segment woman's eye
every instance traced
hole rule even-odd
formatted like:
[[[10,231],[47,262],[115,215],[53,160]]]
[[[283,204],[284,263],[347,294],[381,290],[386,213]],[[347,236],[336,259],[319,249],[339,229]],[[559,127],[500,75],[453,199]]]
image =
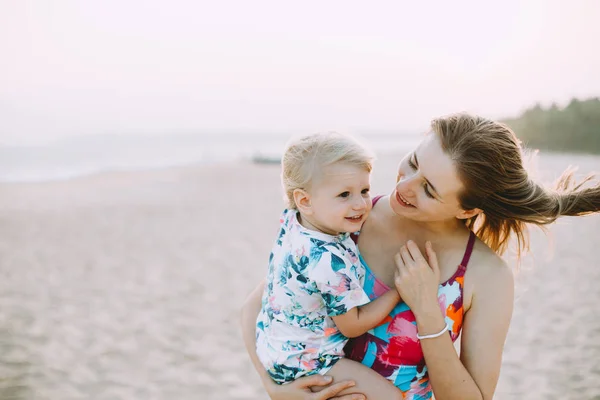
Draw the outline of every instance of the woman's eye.
[[[339,193],[339,197],[345,198],[349,197],[350,193],[351,192],[345,191],[347,192],[344,192],[340,194]]]
[[[424,185],[424,189],[425,193],[428,197],[433,199],[434,197],[433,195],[429,190],[427,185]]]
[[[411,157],[410,159],[409,157],[408,164],[412,169],[416,169],[417,168]]]

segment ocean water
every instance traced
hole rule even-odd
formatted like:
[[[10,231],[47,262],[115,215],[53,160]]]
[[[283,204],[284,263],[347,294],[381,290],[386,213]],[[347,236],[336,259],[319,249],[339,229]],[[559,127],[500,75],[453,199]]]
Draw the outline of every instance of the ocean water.
[[[289,137],[283,134],[165,134],[163,135],[95,135],[70,137],[39,145],[0,145],[0,182],[38,182],[60,180],[109,171],[121,171],[142,170],[176,166],[232,161],[256,157],[279,158]],[[377,153],[385,152],[416,145],[420,139],[420,135],[412,134],[379,133],[360,135],[369,146]]]

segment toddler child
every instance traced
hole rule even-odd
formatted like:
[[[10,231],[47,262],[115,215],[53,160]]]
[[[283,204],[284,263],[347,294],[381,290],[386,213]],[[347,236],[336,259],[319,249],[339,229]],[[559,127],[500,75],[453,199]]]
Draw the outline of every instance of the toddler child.
[[[357,362],[343,358],[343,349],[349,338],[358,336],[378,325],[401,299],[394,288],[371,302],[363,289],[365,270],[359,258],[359,252],[349,233],[358,232],[372,207],[369,191],[373,157],[361,144],[352,137],[335,133],[322,133],[303,137],[288,144],[282,159],[282,184],[286,195],[287,207],[281,216],[279,233],[269,258],[268,274],[262,299],[262,307],[257,319],[256,342],[258,357],[273,380],[280,384],[287,383],[306,375],[331,373],[345,379],[352,378],[353,368],[368,368]]]

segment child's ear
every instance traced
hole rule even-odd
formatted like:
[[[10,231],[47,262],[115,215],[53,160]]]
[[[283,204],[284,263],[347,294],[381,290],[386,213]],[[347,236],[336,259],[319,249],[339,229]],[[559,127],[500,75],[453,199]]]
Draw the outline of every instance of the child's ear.
[[[297,207],[300,212],[306,215],[311,215],[313,212],[309,193],[301,189],[295,189],[293,193],[294,200]]]
[[[470,210],[460,210],[460,211],[456,217],[459,219],[468,219],[473,217],[481,213],[483,211],[482,210],[478,208],[474,208]]]

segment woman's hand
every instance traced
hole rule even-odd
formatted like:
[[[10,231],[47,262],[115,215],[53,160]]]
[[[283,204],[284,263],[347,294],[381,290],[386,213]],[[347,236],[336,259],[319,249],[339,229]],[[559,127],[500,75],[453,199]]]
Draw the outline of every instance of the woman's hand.
[[[407,245],[401,247],[401,251],[394,256],[397,267],[395,275],[395,286],[401,297],[403,302],[407,304],[416,315],[421,312],[431,312],[433,308],[439,310],[437,297],[440,275],[437,259],[430,242],[426,242],[426,247],[427,261],[423,256],[418,247],[413,241],[408,241]]]
[[[328,376],[314,375],[300,378],[288,384],[282,385],[278,385],[274,383],[267,388],[269,395],[272,400],[327,400],[331,399],[342,400],[366,400],[365,396],[359,393],[353,394],[349,394],[337,397],[336,395],[342,391],[355,385],[353,381],[347,380],[331,384],[332,378]],[[310,388],[314,386],[326,386],[332,384],[319,392],[313,393]]]

